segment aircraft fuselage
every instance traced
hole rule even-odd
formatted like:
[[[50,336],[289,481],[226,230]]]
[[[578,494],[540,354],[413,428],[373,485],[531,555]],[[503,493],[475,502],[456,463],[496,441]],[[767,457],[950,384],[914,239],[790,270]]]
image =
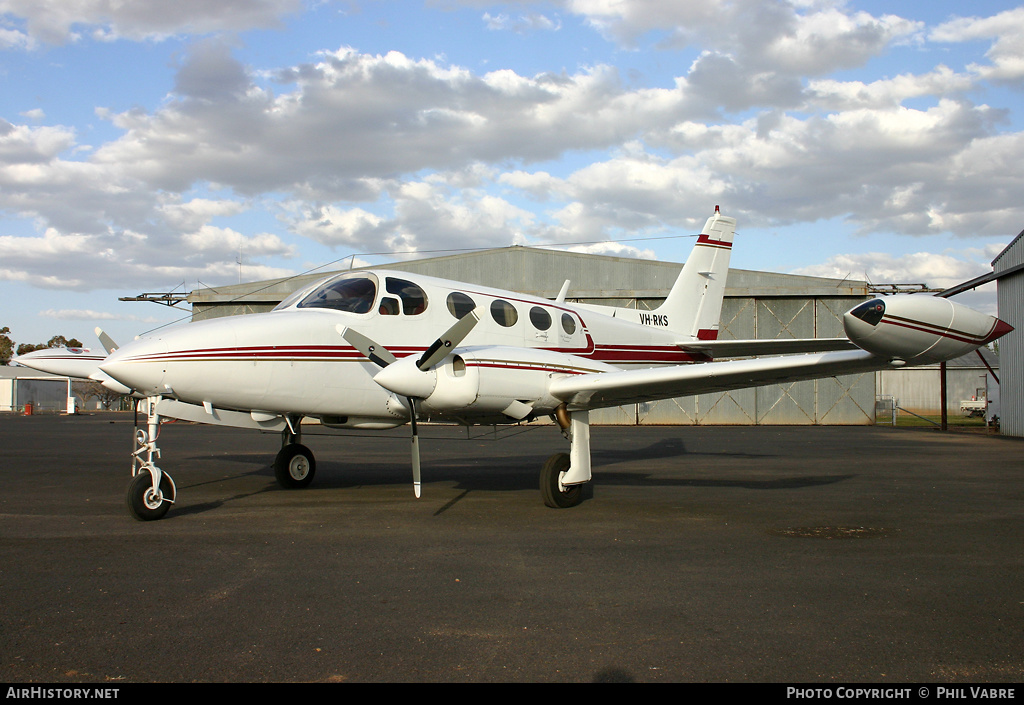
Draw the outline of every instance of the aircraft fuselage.
[[[143,395],[159,395],[213,407],[333,418],[342,425],[398,424],[409,417],[405,405],[373,379],[380,370],[340,335],[346,327],[369,335],[398,358],[422,355],[429,345],[471,307],[481,320],[459,348],[459,354],[446,359],[435,372],[434,388],[423,398],[422,411],[432,416],[469,422],[483,417],[514,422],[504,411],[513,401],[529,405],[532,413],[549,413],[559,403],[546,393],[549,377],[607,371],[623,367],[684,363],[700,358],[678,348],[682,338],[649,313],[608,308],[606,313],[561,302],[400,272],[370,271],[342,275],[331,282],[367,282],[357,302],[316,302],[317,287],[310,287],[271,312],[206,320],[175,327],[124,346],[107,360],[102,368]]]

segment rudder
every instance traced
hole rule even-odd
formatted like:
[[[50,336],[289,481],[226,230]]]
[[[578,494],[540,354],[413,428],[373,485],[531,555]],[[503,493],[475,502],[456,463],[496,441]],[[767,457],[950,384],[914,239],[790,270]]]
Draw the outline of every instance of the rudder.
[[[671,329],[694,340],[715,340],[718,336],[721,312],[733,240],[735,233],[736,219],[721,215],[717,205],[714,213],[706,223],[668,296],[656,313],[667,317]]]

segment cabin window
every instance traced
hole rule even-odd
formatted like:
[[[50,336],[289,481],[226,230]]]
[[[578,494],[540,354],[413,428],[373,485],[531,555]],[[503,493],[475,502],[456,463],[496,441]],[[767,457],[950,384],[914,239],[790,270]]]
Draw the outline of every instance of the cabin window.
[[[323,308],[352,313],[366,313],[370,311],[376,297],[377,286],[376,279],[370,276],[363,275],[357,276],[343,275],[328,281],[317,288],[297,305],[301,308]]]
[[[530,318],[531,322],[535,328],[541,331],[545,331],[549,329],[551,325],[551,317],[547,310],[538,306],[536,306],[530,309]]]
[[[388,293],[395,294],[401,299],[403,311],[405,315],[418,315],[424,312],[427,306],[427,298],[425,292],[417,285],[409,281],[388,277],[386,280],[386,289]]]
[[[571,335],[575,333],[576,329],[576,323],[574,318],[569,313],[563,313],[561,320],[561,324],[563,329],[566,334]]]
[[[472,298],[461,292],[452,292],[447,298],[446,302],[449,312],[457,319],[461,319],[475,309],[476,305]]]
[[[397,299],[392,297],[382,297],[378,310],[379,314],[384,315],[399,315],[400,312],[399,307],[399,303]]]
[[[506,300],[497,299],[492,302],[490,308],[491,316],[498,324],[504,327],[510,327],[516,324],[518,318],[518,314],[514,306]]]

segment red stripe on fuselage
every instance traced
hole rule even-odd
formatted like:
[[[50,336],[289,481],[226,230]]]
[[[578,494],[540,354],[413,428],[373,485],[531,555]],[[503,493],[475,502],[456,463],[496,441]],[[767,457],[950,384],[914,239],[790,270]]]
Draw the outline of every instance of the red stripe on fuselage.
[[[253,360],[268,361],[362,361],[366,359],[355,348],[342,346],[289,346],[265,347],[193,349],[154,354],[133,358],[130,362],[223,362]],[[703,361],[708,357],[684,351],[674,346],[620,345],[598,345],[588,349],[558,348],[538,348],[544,350],[573,355],[583,358],[613,364],[674,364]],[[388,347],[397,358],[423,353],[426,347]]]
[[[988,334],[981,336],[915,320],[898,317],[886,314],[880,322],[908,329],[931,334],[965,343],[979,345],[983,343]]]

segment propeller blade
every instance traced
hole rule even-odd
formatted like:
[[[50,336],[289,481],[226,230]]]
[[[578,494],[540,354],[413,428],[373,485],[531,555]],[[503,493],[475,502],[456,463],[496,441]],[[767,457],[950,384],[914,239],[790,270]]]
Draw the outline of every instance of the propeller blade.
[[[421,494],[421,482],[420,461],[419,442],[414,399],[409,396],[408,401],[410,408],[410,419],[412,432],[411,439],[412,463],[414,492],[415,498],[420,498]]]
[[[423,373],[440,362],[470,333],[479,321],[479,317],[472,310],[452,326],[426,350],[416,364],[418,370]],[[385,348],[366,336],[350,328],[340,326],[336,327],[341,336],[368,359],[382,368],[388,368],[397,361],[396,357]],[[411,456],[415,497],[421,497],[421,470],[418,429],[414,396],[406,395],[410,410],[411,440]],[[400,379],[407,375],[406,369],[401,365],[388,371],[379,373],[373,378],[386,389],[390,388],[385,379],[377,379],[398,371]]]
[[[346,326],[344,329],[339,331],[344,339],[371,361],[378,365],[379,367],[384,368],[395,362],[397,358],[392,354],[388,350],[371,339]]]
[[[475,311],[471,311],[460,319],[444,334],[427,349],[417,363],[417,367],[422,371],[426,371],[444,359],[454,347],[458,346],[462,341],[473,329],[480,320]]]

